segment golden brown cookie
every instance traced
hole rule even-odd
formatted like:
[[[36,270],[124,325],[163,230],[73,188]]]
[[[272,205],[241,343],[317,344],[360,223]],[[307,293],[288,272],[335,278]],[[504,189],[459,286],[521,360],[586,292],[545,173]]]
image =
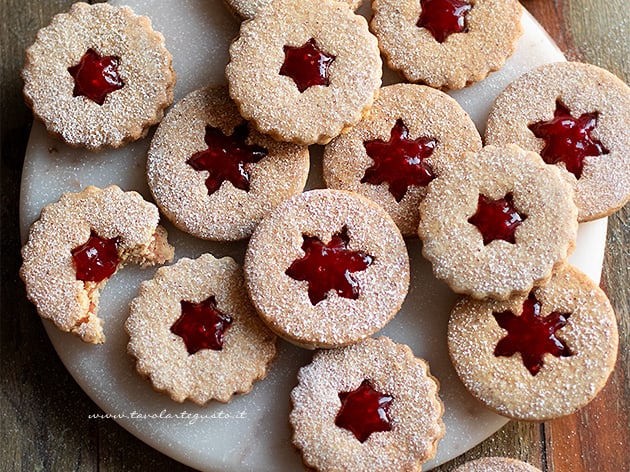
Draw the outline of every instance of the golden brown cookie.
[[[348,132],[337,137],[326,146],[323,163],[323,174],[327,187],[357,192],[381,205],[390,215],[404,236],[416,236],[419,219],[418,206],[426,191],[426,186],[440,174],[442,161],[458,160],[465,151],[478,151],[481,147],[481,139],[470,117],[454,100],[444,93],[426,86],[407,84],[397,84],[382,88],[368,116]]]
[[[455,292],[470,295],[475,298],[492,297],[498,299],[505,299],[516,293],[526,293],[533,285],[542,284],[550,277],[553,266],[564,261],[575,246],[578,224],[572,189],[561,177],[558,168],[546,165],[536,153],[526,151],[513,144],[502,148],[487,145],[478,153],[466,153],[460,160],[449,162],[439,178],[432,182],[420,206],[419,234],[423,241],[423,255],[432,263],[435,276],[446,281]]]
[[[501,145],[505,143],[515,143],[524,148],[541,154],[546,163],[556,164],[565,179],[575,189],[580,221],[588,221],[609,215],[623,206],[630,198],[630,88],[610,72],[592,65],[574,62],[561,62],[541,66],[525,74],[508,86],[497,98],[490,112],[485,135],[487,144]]]
[[[225,0],[225,3],[232,12],[238,17],[244,20],[249,20],[255,17],[259,11],[266,7],[270,4],[271,0]],[[364,0],[338,0],[344,3],[347,3],[352,10],[356,10]]]
[[[423,360],[415,357],[408,346],[395,343],[385,336],[377,339],[369,338],[355,345],[316,353],[311,363],[300,370],[297,385],[291,393],[292,408],[290,422],[293,429],[293,443],[300,451],[306,466],[318,471],[338,471],[343,464],[343,470],[382,471],[420,470],[421,464],[431,459],[435,454],[438,441],[444,436],[445,428],[442,419],[444,408],[438,395],[439,383],[429,372],[429,365]]]
[[[344,130],[358,122],[369,110],[381,84],[382,65],[376,40],[369,32],[365,18],[354,14],[345,3],[327,0],[273,0],[270,5],[252,20],[242,23],[239,36],[230,46],[230,61],[226,69],[229,90],[243,117],[249,120],[263,133],[272,135],[275,139],[301,144],[325,144]]]
[[[41,317],[52,321],[60,330],[73,333],[88,343],[102,343],[105,339],[102,328],[102,321],[97,315],[99,295],[106,282],[119,268],[130,262],[145,266],[164,263],[172,260],[174,250],[167,242],[167,233],[159,224],[158,207],[146,201],[136,192],[124,192],[115,185],[102,189],[91,186],[78,193],[65,193],[58,202],[45,206],[39,219],[31,227],[27,241],[22,250],[23,264],[19,273],[25,283],[28,298],[34,303]]]
[[[274,332],[293,343],[306,348],[343,346],[364,339],[380,329],[397,313],[407,293],[409,281],[409,262],[406,247],[399,231],[391,219],[378,205],[354,193],[336,190],[313,190],[297,196],[282,204],[260,223],[249,242],[244,264],[247,287],[253,303],[262,318]]]
[[[485,457],[472,461],[468,462],[457,468],[454,472],[541,472],[539,469],[519,460],[509,458],[497,457]]]
[[[280,203],[303,190],[309,172],[309,153],[307,147],[278,142],[252,129],[239,114],[225,87],[209,87],[193,92],[176,104],[159,126],[152,140],[148,155],[147,166],[148,183],[156,202],[164,214],[180,229],[199,238],[217,240],[236,240],[249,237],[260,220]]]
[[[182,402],[187,399],[202,405],[213,399],[227,403],[235,393],[248,393],[256,380],[264,378],[276,354],[275,337],[259,319],[247,296],[241,267],[228,257],[216,259],[211,254],[205,254],[194,260],[184,258],[171,266],[160,268],[153,279],[142,283],[139,294],[130,304],[130,315],[124,325],[130,337],[128,351],[135,359],[138,372],[149,379],[156,390],[165,392],[175,401]]]
[[[583,273],[567,264],[555,268],[552,277],[546,285],[534,289],[528,294],[513,297],[506,301],[481,301],[465,298],[457,303],[449,319],[448,338],[449,352],[456,371],[464,384],[476,398],[501,415],[520,420],[544,421],[573,413],[591,401],[603,387],[614,367],[617,355],[618,337],[615,314],[604,292]]]
[[[151,22],[147,17],[135,15],[129,7],[116,7],[103,3],[91,5],[81,2],[73,4],[69,12],[56,15],[49,26],[39,30],[35,43],[27,49],[25,65],[22,74],[25,83],[24,95],[36,118],[42,121],[49,132],[60,137],[69,144],[93,149],[105,146],[118,147],[129,141],[135,140],[145,135],[149,127],[161,120],[165,108],[172,102],[175,79],[171,55],[165,48],[163,36],[152,29]]]
[[[370,24],[371,29],[378,38],[380,48],[390,68],[399,72],[409,81],[447,90],[461,88],[483,79],[491,72],[500,69],[508,57],[514,52],[517,40],[523,32],[520,23],[522,8],[517,0],[402,0],[373,0],[372,7],[374,14]]]

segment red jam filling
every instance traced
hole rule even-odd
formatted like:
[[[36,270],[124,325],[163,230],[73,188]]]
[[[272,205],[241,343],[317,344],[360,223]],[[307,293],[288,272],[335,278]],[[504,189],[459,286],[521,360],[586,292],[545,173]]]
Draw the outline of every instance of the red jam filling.
[[[205,139],[208,149],[194,154],[185,162],[198,171],[208,171],[208,176],[205,182],[208,189],[208,194],[211,195],[219,189],[224,181],[229,181],[234,187],[242,190],[249,191],[250,185],[250,174],[245,165],[252,163],[256,163],[268,154],[268,150],[260,146],[246,144],[248,133],[248,125],[244,124],[235,128],[232,135],[227,136],[219,129],[210,126],[206,126]]]
[[[171,332],[179,336],[183,339],[189,354],[191,355],[203,349],[210,349],[218,351],[223,350],[224,334],[233,321],[232,317],[220,311],[217,307],[215,297],[212,296],[207,299],[199,303],[195,303],[186,301],[181,301],[181,315],[177,321],[171,326]]]
[[[339,296],[352,299],[357,299],[359,295],[359,284],[351,274],[355,272],[363,271],[373,262],[374,258],[366,253],[348,250],[349,239],[346,226],[340,233],[335,234],[326,245],[319,238],[303,235],[302,250],[306,253],[303,257],[294,261],[285,273],[294,280],[303,281],[308,281],[308,294],[313,306],[325,299],[329,290],[335,290]]]
[[[74,77],[75,85],[73,92],[73,96],[85,96],[99,105],[103,104],[108,94],[122,88],[124,83],[118,72],[118,68],[120,61],[119,57],[111,56],[102,57],[94,50],[88,49],[77,65],[68,68],[68,72]]]
[[[451,34],[456,33],[468,32],[465,20],[466,16],[472,8],[472,5],[462,0],[420,0],[422,10],[419,18],[417,22],[417,26],[426,28],[439,43],[443,43]]]
[[[414,140],[409,139],[409,132],[403,121],[399,119],[391,131],[389,142],[378,139],[364,142],[364,146],[369,157],[373,159],[374,164],[366,170],[361,182],[377,185],[388,181],[390,192],[398,203],[402,200],[410,186],[425,186],[436,177],[426,160],[433,152],[437,144],[436,139],[425,137],[420,137]]]
[[[553,312],[545,317],[541,317],[541,303],[537,301],[534,295],[530,294],[528,298],[524,301],[521,316],[516,316],[511,311],[497,312],[492,313],[501,328],[507,330],[508,334],[498,342],[494,352],[495,357],[501,356],[510,357],[517,352],[521,353],[523,363],[533,377],[539,372],[544,363],[543,359],[546,354],[551,354],[556,357],[567,357],[573,355],[566,344],[555,336],[556,331],[565,326],[570,314]]]
[[[557,100],[554,116],[551,120],[534,123],[529,125],[529,129],[533,132],[536,137],[545,140],[545,145],[540,154],[544,161],[549,164],[564,163],[568,171],[574,174],[577,179],[581,178],[585,156],[597,156],[610,153],[599,140],[593,138],[590,133],[595,129],[598,119],[598,112],[586,113],[577,118],[573,117],[567,107]]]
[[[393,398],[377,391],[371,386],[370,382],[366,379],[362,383],[358,389],[350,392],[341,392],[338,394],[341,402],[341,407],[336,417],[335,425],[345,429],[351,431],[361,443],[365,442],[372,433],[377,432],[391,431],[391,421],[388,415],[388,410]]]
[[[76,279],[83,281],[100,282],[112,276],[115,272],[119,263],[118,244],[119,238],[106,239],[99,237],[93,230],[87,242],[71,250],[72,257],[76,272]]]
[[[515,243],[515,232],[519,225],[526,219],[527,216],[517,211],[513,203],[513,197],[511,193],[507,193],[505,197],[497,200],[491,199],[481,194],[479,195],[477,211],[473,216],[468,219],[468,222],[476,226],[482,234],[484,246],[495,240],[504,240],[513,244]]]
[[[280,75],[287,76],[293,80],[301,93],[310,87],[316,85],[329,86],[328,70],[336,56],[329,55],[321,51],[317,45],[313,37],[301,47],[284,46],[285,59],[280,71]]]

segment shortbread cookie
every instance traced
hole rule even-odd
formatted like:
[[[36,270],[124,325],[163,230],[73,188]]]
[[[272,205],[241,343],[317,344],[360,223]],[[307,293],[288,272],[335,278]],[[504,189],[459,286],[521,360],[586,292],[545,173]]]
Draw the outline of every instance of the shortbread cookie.
[[[187,399],[202,405],[213,399],[227,403],[235,393],[245,393],[250,391],[254,382],[265,377],[276,354],[275,336],[259,319],[247,296],[241,267],[228,257],[216,259],[211,254],[205,254],[194,260],[184,258],[171,266],[159,268],[153,279],[142,283],[139,294],[130,304],[130,315],[125,325],[130,337],[128,351],[135,359],[138,372],[149,379],[156,390],[165,392],[175,401],[182,402]]]
[[[260,220],[280,203],[303,190],[309,171],[309,153],[307,147],[278,142],[252,129],[239,114],[225,87],[210,87],[193,92],[173,107],[156,131],[149,150],[147,165],[148,183],[156,202],[164,214],[180,229],[200,238],[216,240],[236,240],[249,237]]]
[[[465,151],[478,151],[481,147],[481,139],[471,119],[455,100],[442,92],[425,86],[408,84],[397,84],[382,88],[368,116],[347,133],[337,137],[327,145],[324,154],[324,179],[328,187],[357,192],[381,205],[391,216],[404,236],[416,236],[419,219],[418,206],[426,191],[426,186],[439,175],[442,161],[458,160]]]
[[[580,221],[588,221],[606,216],[621,208],[630,198],[630,88],[610,72],[592,65],[573,62],[562,62],[544,65],[525,74],[508,86],[497,98],[489,115],[485,137],[487,144],[515,143],[526,149],[540,153],[546,163],[557,165],[563,176],[575,189]]]
[[[515,50],[517,40],[522,33],[520,21],[523,9],[517,0],[373,0],[372,7],[374,15],[370,24],[390,68],[399,72],[409,81],[447,90],[461,88],[483,79],[491,72],[500,69]]]
[[[446,433],[442,418],[444,407],[438,395],[439,383],[429,372],[428,364],[423,360],[415,357],[408,346],[395,343],[385,336],[377,339],[369,338],[356,345],[316,353],[311,364],[300,369],[298,385],[291,392],[292,408],[290,422],[293,429],[293,443],[301,452],[306,466],[318,471],[338,471],[343,464],[343,470],[370,471],[386,471],[420,470],[420,465],[434,457],[439,439]]]
[[[333,347],[351,344],[369,336],[383,327],[398,311],[407,293],[409,282],[409,262],[406,247],[399,231],[389,216],[378,205],[359,195],[339,190],[313,190],[294,197],[281,205],[257,227],[250,241],[245,258],[245,273],[249,294],[262,319],[279,335],[293,343],[306,348]]]
[[[354,14],[344,3],[328,0],[273,0],[270,5],[252,20],[241,24],[240,35],[230,46],[230,61],[226,69],[230,94],[237,104],[243,117],[252,121],[259,130],[279,140],[303,144],[324,144],[361,119],[370,108],[381,84],[382,65],[376,39],[369,32],[365,18]]]
[[[268,6],[272,0],[225,0],[225,3],[232,12],[242,19],[249,20],[255,17],[258,13],[260,11]],[[363,0],[337,0],[346,3],[347,3],[352,10],[356,10],[363,2]]]
[[[506,301],[477,301],[467,297],[456,304],[451,316],[448,329],[448,347],[453,364],[463,383],[476,398],[501,415],[520,420],[543,421],[573,413],[593,399],[602,388],[613,369],[617,357],[618,335],[615,314],[604,292],[583,273],[568,264],[563,264],[554,269],[553,276],[546,285],[533,289],[528,295],[513,297]]]
[[[509,458],[495,457],[487,457],[468,462],[457,468],[454,472],[541,472],[539,469],[519,460]]]
[[[131,262],[145,266],[164,263],[172,260],[174,250],[167,242],[167,233],[159,224],[159,213],[156,206],[146,201],[136,192],[124,192],[115,185],[102,189],[91,186],[78,193],[65,193],[57,203],[48,204],[42,211],[40,218],[31,227],[27,241],[22,250],[23,264],[19,273],[25,283],[28,298],[36,305],[39,314],[42,318],[51,320],[60,330],[73,333],[88,343],[102,343],[105,339],[102,328],[102,321],[97,315],[99,294],[109,277],[125,264]]]
[[[73,5],[68,13],[55,15],[50,25],[39,31],[35,42],[26,52],[26,62],[22,73],[25,84],[24,95],[36,118],[42,121],[50,133],[59,136],[69,144],[93,149],[105,146],[118,147],[129,141],[135,140],[145,135],[149,127],[161,120],[165,108],[172,102],[175,79],[171,55],[165,48],[163,36],[151,28],[151,22],[147,17],[135,15],[129,7],[116,7],[103,3],[91,5],[79,2]]]

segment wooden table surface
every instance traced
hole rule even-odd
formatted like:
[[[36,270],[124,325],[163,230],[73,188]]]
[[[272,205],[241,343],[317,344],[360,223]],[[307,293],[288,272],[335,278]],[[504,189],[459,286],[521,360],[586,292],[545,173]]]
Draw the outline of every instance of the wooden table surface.
[[[87,397],[61,364],[48,339],[33,306],[26,300],[23,285],[17,274],[20,264],[18,222],[19,185],[24,154],[33,117],[21,98],[22,83],[19,75],[25,48],[33,42],[35,31],[49,23],[55,13],[67,10],[72,2],[63,0],[0,0],[2,86],[0,90],[2,158],[1,189],[1,343],[0,418],[0,471],[102,471],[191,470],[150,448],[110,420],[87,419],[89,414],[99,413],[98,407]],[[618,317],[621,340],[617,366],[606,387],[592,403],[575,415],[542,424],[512,422],[474,449],[436,470],[448,471],[467,460],[492,455],[520,458],[546,471],[565,472],[595,471],[604,472],[630,472],[630,204],[609,219],[606,252],[601,284],[611,300]],[[569,59],[585,61],[603,67],[630,83],[630,18],[627,0],[522,0],[523,4],[547,30]]]

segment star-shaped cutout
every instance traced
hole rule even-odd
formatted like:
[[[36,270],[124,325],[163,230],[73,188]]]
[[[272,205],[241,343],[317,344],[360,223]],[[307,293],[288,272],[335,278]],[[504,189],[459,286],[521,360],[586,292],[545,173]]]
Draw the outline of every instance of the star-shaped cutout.
[[[527,217],[525,214],[521,213],[515,208],[512,193],[507,193],[504,198],[494,200],[479,193],[477,212],[473,216],[468,219],[468,222],[476,226],[482,234],[484,246],[495,240],[504,240],[515,245],[515,234],[516,230]]]
[[[346,226],[341,232],[334,235],[326,245],[317,237],[303,235],[302,249],[305,253],[303,257],[295,260],[284,273],[295,280],[308,282],[308,293],[311,304],[315,305],[326,298],[329,291],[334,289],[340,297],[357,299],[359,295],[359,284],[351,274],[357,272],[365,270],[375,260],[372,256],[360,251],[352,251],[348,249],[349,239]]]
[[[245,164],[256,163],[268,154],[268,150],[260,146],[246,144],[248,133],[247,124],[235,127],[233,135],[227,136],[219,129],[210,126],[206,126],[205,139],[208,149],[195,154],[185,162],[198,171],[208,171],[208,176],[205,182],[208,189],[208,194],[211,195],[219,189],[224,181],[229,181],[234,187],[242,190],[249,191],[250,185],[250,175]]]
[[[120,89],[125,85],[119,74],[118,69],[120,59],[114,56],[108,56],[102,57],[97,52],[92,49],[88,49],[77,65],[67,68],[74,80],[75,84],[73,91],[73,96],[84,96],[98,104],[102,105],[109,93]]]
[[[581,177],[584,164],[584,158],[588,156],[597,156],[610,153],[599,140],[595,139],[591,136],[592,131],[596,128],[598,119],[598,112],[584,113],[579,118],[574,118],[567,107],[557,100],[553,119],[546,121],[540,121],[529,125],[529,129],[533,132],[536,137],[545,140],[545,145],[540,154],[544,161],[549,164],[564,163],[568,171],[574,174],[577,179]]]
[[[212,296],[202,302],[196,303],[182,300],[180,303],[181,307],[181,315],[171,328],[171,332],[179,336],[183,339],[189,354],[191,355],[203,349],[210,349],[218,351],[222,350],[225,332],[233,322],[232,317],[219,310],[217,306],[215,296]]]
[[[451,34],[466,32],[468,29],[465,22],[466,16],[472,8],[471,4],[462,0],[421,0],[421,13],[417,23],[417,27],[423,27],[430,31],[433,36],[439,43],[443,43]]]
[[[364,146],[369,157],[374,161],[373,165],[366,170],[361,182],[377,185],[388,181],[390,192],[398,203],[402,200],[410,186],[425,186],[436,177],[426,160],[433,152],[437,144],[435,138],[421,137],[413,140],[409,138],[409,132],[403,121],[399,119],[391,131],[389,142],[378,139],[364,142]]]
[[[497,312],[492,312],[499,326],[507,331],[507,335],[498,342],[494,352],[494,356],[501,356],[510,357],[520,351],[523,363],[534,377],[539,372],[544,363],[544,354],[550,354],[556,357],[567,357],[573,354],[565,343],[556,337],[555,333],[566,325],[570,314],[565,313],[553,312],[543,318],[541,314],[541,304],[532,293],[523,303],[521,316],[516,316],[511,311]]]
[[[280,75],[287,76],[293,80],[301,93],[310,87],[316,85],[329,86],[329,68],[335,59],[335,56],[327,54],[319,49],[314,38],[312,38],[300,47],[284,46],[285,59],[280,71]]]
[[[100,282],[112,276],[116,271],[120,260],[118,251],[119,237],[108,239],[102,238],[92,231],[88,240],[83,244],[71,250],[71,252],[76,272],[76,280],[86,281]]]
[[[341,392],[338,394],[341,402],[341,407],[335,419],[335,425],[348,430],[352,432],[361,443],[365,442],[372,433],[377,432],[391,431],[391,421],[388,415],[388,410],[394,397],[380,393],[371,386],[370,382],[366,379],[361,384],[359,388],[350,392]]]

